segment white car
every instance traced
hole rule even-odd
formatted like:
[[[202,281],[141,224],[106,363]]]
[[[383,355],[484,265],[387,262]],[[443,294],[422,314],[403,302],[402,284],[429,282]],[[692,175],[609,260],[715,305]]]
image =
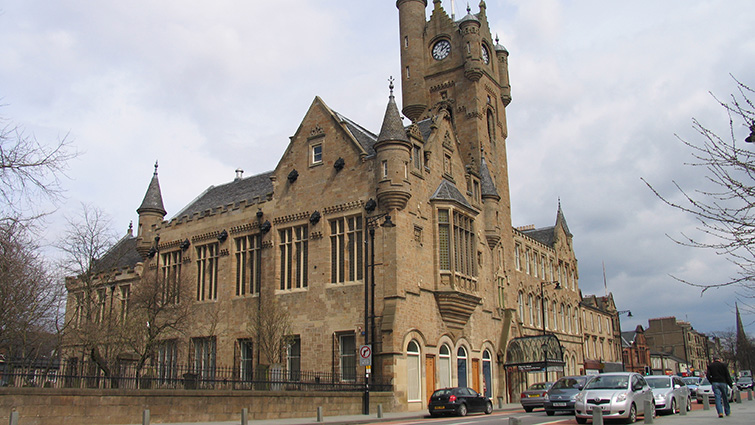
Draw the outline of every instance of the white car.
[[[679,411],[683,403],[685,403],[685,407],[688,412],[691,408],[691,399],[689,389],[680,377],[671,375],[658,375],[654,376],[645,376],[645,380],[653,390],[655,402],[656,410],[663,411],[673,414]]]
[[[593,377],[576,397],[575,408],[575,416],[577,423],[584,424],[591,418],[593,409],[601,409],[605,419],[614,419],[618,418],[625,419],[630,423],[635,422],[638,414],[644,414],[644,407],[646,402],[650,403],[653,417],[655,414],[655,407],[653,391],[641,375],[633,372],[602,373]]]
[[[715,403],[715,396],[713,392],[711,383],[706,377],[698,386],[696,394],[696,399],[699,404],[703,403],[703,397],[706,393],[709,397],[709,401],[711,404]],[[731,387],[727,386],[727,394],[730,402],[733,401],[733,392]]]

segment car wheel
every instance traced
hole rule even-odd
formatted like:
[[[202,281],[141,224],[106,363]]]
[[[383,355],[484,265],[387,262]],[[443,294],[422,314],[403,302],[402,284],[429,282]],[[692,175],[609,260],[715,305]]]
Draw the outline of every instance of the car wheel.
[[[532,407],[524,407],[525,412],[532,412],[534,408]]]
[[[464,404],[461,404],[458,409],[458,411],[457,411],[459,416],[466,416],[468,411],[467,408],[468,407]]]
[[[692,404],[691,398],[688,398],[687,401],[686,409],[687,411],[691,411],[691,402]]]
[[[670,412],[671,415],[675,414],[677,411],[677,405],[676,400],[674,397],[672,400]]]
[[[635,404],[633,403],[630,408],[629,414],[627,419],[627,423],[635,423],[637,418],[637,412]]]
[[[547,410],[546,409],[546,414],[549,416],[553,416],[555,413],[555,411]]]
[[[484,413],[489,415],[490,414],[493,412],[493,406],[491,401],[488,401],[485,408]]]
[[[587,422],[587,418],[575,417],[577,423],[580,424],[586,424]]]

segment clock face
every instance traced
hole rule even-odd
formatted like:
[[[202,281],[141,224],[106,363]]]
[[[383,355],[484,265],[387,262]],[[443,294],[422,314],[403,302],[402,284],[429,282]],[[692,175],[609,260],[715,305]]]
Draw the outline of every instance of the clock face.
[[[433,58],[437,60],[441,60],[445,58],[450,54],[451,46],[450,42],[447,40],[440,40],[433,46],[432,53]]]
[[[483,61],[486,65],[489,64],[490,60],[490,58],[489,53],[487,48],[483,43],[482,48],[482,57]]]

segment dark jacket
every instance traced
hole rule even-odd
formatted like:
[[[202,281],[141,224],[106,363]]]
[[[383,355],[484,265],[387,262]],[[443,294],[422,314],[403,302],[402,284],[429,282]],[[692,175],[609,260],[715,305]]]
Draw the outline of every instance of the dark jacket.
[[[719,361],[714,361],[708,366],[707,371],[707,378],[711,383],[716,382],[720,382],[725,383],[732,387],[733,382],[728,370],[728,367],[723,363]]]

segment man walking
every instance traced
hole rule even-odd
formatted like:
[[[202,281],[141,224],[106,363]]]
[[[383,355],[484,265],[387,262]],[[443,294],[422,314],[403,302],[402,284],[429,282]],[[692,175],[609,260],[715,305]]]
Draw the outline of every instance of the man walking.
[[[714,356],[712,364],[711,362],[707,369],[707,379],[711,382],[713,393],[714,391],[716,408],[719,418],[730,415],[730,408],[728,392],[733,383],[727,367],[721,360],[719,356]]]

